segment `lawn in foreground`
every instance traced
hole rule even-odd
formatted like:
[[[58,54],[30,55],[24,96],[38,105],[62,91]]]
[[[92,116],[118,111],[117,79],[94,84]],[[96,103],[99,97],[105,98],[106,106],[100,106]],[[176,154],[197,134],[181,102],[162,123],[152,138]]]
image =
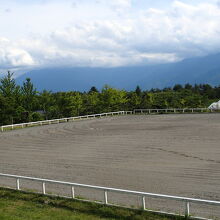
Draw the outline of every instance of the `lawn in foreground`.
[[[0,188],[0,220],[33,220],[37,219],[44,220],[81,220],[114,219],[119,219],[140,220],[144,219],[151,220],[179,220],[184,218],[178,217],[170,217],[159,215],[153,214],[139,210],[133,210],[122,208],[112,207],[94,203],[84,202],[79,201],[75,200],[56,197],[44,196],[39,194],[31,193],[26,193],[13,190]]]

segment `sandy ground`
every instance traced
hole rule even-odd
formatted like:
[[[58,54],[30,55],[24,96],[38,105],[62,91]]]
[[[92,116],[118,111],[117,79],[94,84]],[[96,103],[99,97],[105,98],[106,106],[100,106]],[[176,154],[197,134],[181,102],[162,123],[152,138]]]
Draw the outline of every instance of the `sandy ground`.
[[[220,114],[174,114],[172,115],[137,115],[113,117],[72,122],[17,130],[8,132],[0,133],[0,172],[5,173],[53,179],[88,184],[142,191],[215,200],[220,200]],[[184,205],[165,201],[156,201],[148,199],[146,207],[153,208],[154,204],[158,204],[158,208],[166,208],[170,211],[182,212]],[[191,211],[208,216],[220,216],[220,207],[210,208],[208,212],[203,206],[193,206]],[[133,198],[124,198],[130,201],[135,200],[135,205],[139,204],[140,200]],[[0,177],[0,184],[5,184],[4,180]],[[63,188],[64,192],[69,193],[68,189]],[[117,199],[111,195],[110,199]],[[167,208],[169,203],[171,207]]]

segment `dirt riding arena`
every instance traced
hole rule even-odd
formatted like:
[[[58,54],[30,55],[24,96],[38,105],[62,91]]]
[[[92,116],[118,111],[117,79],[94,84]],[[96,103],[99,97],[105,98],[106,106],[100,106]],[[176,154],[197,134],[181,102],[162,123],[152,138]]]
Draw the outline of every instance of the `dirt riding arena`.
[[[0,172],[5,173],[67,181],[95,185],[149,192],[208,199],[213,200],[220,200],[220,114],[173,114],[171,115],[133,115],[109,117],[100,119],[92,119],[59,124],[41,126],[0,133]],[[173,201],[152,199],[146,199],[146,208],[158,209],[163,208],[164,211],[182,212],[184,204]],[[190,212],[207,217],[220,216],[220,208],[200,205],[193,205]],[[118,196],[109,194],[109,200],[116,200],[121,204],[125,201],[134,206],[139,205],[141,199],[134,197]],[[101,200],[104,196],[98,192],[89,192],[79,189],[78,193],[83,197],[96,197]],[[46,187],[48,191],[58,191],[58,186],[50,185]],[[65,194],[71,193],[68,188],[63,187],[61,191]],[[0,178],[0,185],[6,184],[6,179]],[[37,183],[32,183],[33,188],[38,188]],[[29,183],[21,183],[21,187],[25,187]],[[11,186],[15,185],[13,180]]]

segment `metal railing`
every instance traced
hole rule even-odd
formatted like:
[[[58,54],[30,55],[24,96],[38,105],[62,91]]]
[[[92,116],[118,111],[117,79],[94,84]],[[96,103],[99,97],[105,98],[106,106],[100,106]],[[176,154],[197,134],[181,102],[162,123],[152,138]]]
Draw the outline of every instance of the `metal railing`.
[[[141,196],[142,204],[142,208],[143,210],[147,210],[146,208],[145,197],[156,198],[172,200],[181,201],[186,204],[185,205],[185,217],[190,217],[190,203],[197,203],[202,204],[219,206],[220,208],[220,201],[214,201],[201,199],[189,198],[185,197],[175,196],[160,194],[150,193],[121,189],[113,188],[98,186],[82,184],[69,182],[59,181],[55,180],[45,179],[30,177],[22,176],[7,174],[0,173],[0,177],[4,177],[17,179],[16,180],[16,189],[19,190],[21,189],[20,184],[20,180],[28,180],[40,182],[42,185],[42,194],[46,195],[46,183],[50,183],[57,184],[66,185],[70,186],[70,190],[71,196],[74,200],[75,196],[75,188],[73,187],[78,187],[94,189],[103,191],[103,194],[104,198],[102,203],[108,205],[115,205],[108,201],[108,193],[111,192],[121,193],[133,195]],[[166,214],[167,213],[166,212],[160,211],[156,211],[154,212]],[[200,219],[204,219],[206,218],[199,217],[195,217],[194,218]],[[175,215],[177,214],[172,213],[168,213],[167,214],[171,214]],[[95,202],[96,201],[90,200],[91,202]]]
[[[86,115],[82,116],[70,117],[57,119],[47,120],[33,122],[23,123],[7,125],[1,126],[1,130],[2,132],[7,129],[7,128],[12,130],[16,128],[22,128],[30,126],[43,125],[47,125],[55,123],[60,123],[73,121],[79,119],[84,119],[100,117],[100,118],[104,116],[122,115],[127,114],[132,114],[132,111],[115,111],[117,112],[112,112],[96,114]]]
[[[170,108],[166,109],[134,109],[133,112],[135,114],[147,114],[164,113],[192,113],[201,112],[199,113],[206,112],[213,112],[213,110],[212,109],[204,108]]]

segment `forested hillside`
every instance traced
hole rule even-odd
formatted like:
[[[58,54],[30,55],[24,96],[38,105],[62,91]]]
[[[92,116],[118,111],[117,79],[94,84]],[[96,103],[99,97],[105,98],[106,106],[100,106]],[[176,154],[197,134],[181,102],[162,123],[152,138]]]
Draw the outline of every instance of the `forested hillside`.
[[[89,91],[83,92],[74,91],[53,93],[49,91],[38,92],[30,78],[26,79],[21,86],[17,85],[11,72],[8,72],[7,75],[0,80],[0,125],[24,122],[73,116],[105,112],[121,110],[132,110],[136,108],[167,108],[208,107],[210,103],[219,100],[220,96],[220,86],[213,87],[207,84],[193,85],[188,84],[182,85],[177,84],[172,88],[156,89],[146,90],[142,91],[138,85],[135,91],[128,91],[116,89],[106,85],[104,85],[100,92],[93,86]]]

